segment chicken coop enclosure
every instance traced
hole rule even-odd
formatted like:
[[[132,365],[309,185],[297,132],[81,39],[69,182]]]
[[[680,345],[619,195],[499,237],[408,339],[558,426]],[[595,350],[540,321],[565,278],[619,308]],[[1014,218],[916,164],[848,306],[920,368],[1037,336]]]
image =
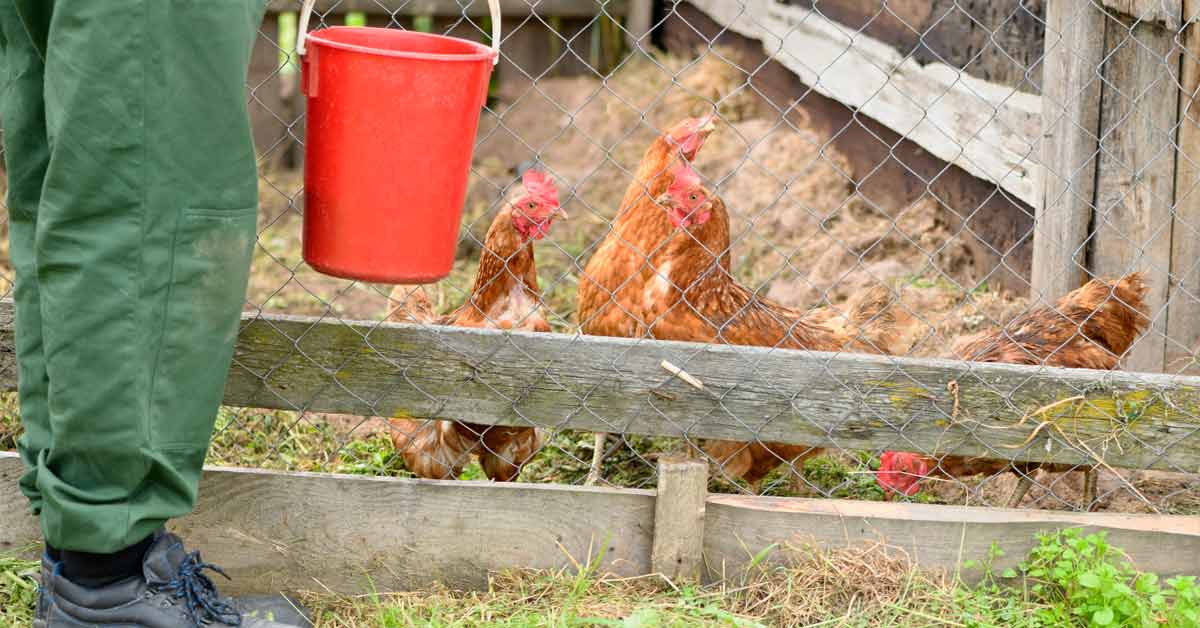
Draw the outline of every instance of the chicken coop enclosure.
[[[1107,530],[1140,566],[1162,573],[1193,573],[1200,546],[1200,188],[1200,1],[1180,0],[504,0],[501,54],[480,123],[454,274],[425,287],[364,284],[319,275],[300,259],[304,114],[293,44],[299,0],[270,0],[245,90],[261,167],[258,240],[237,348],[196,515],[177,522],[248,590],[324,586],[340,592],[409,587],[431,581],[480,586],[492,568],[559,566],[597,556],[616,574],[722,577],[775,546],[883,541],[934,567],[954,567],[998,543],[1015,562],[1038,530],[1074,525]],[[484,0],[319,0],[312,28],[344,24],[413,29],[487,42],[491,28]],[[16,488],[19,460],[0,451],[0,549],[38,538]],[[0,386],[16,390],[11,301],[0,303]],[[17,428],[0,423],[0,450],[13,449]],[[567,217],[523,213],[542,204],[563,209]]]

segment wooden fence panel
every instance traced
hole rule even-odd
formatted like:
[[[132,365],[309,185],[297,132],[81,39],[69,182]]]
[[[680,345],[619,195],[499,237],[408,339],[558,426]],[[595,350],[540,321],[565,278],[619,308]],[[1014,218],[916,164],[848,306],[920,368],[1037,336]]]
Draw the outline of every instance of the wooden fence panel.
[[[554,334],[535,334],[362,322],[356,323],[278,315],[246,316],[223,400],[227,405],[366,415],[456,419],[482,424],[521,425],[668,436],[773,441],[853,449],[892,449],[1075,464],[1101,457],[1110,466],[1200,473],[1200,378],[1149,374],[798,351]],[[10,301],[0,303],[0,389],[15,389]],[[700,392],[663,368],[666,359],[706,384]]]

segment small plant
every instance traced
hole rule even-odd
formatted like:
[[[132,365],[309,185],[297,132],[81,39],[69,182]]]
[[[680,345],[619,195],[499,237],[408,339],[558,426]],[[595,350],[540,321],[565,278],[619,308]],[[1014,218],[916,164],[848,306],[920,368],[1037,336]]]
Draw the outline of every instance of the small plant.
[[[1193,628],[1200,625],[1200,590],[1195,577],[1177,577],[1167,580],[1163,589],[1156,574],[1139,572],[1113,548],[1108,544],[1104,533],[1082,535],[1078,529],[1068,529],[1039,536],[1039,544],[1021,565],[1021,570],[1029,583],[1029,594],[1043,605],[1035,614],[1049,625],[1062,626],[1140,628],[1160,627],[1173,628]]]

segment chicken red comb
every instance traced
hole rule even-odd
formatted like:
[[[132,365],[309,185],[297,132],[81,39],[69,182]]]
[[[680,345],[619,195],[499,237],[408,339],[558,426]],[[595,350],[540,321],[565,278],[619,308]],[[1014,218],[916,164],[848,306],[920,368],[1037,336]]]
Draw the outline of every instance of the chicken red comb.
[[[668,188],[668,192],[671,196],[676,197],[684,195],[689,191],[702,186],[702,180],[695,170],[686,163],[680,163],[674,169],[672,174],[674,178]]]
[[[522,182],[526,192],[540,204],[552,207],[558,207],[559,203],[556,185],[551,177],[544,172],[534,169],[529,169],[522,175]]]

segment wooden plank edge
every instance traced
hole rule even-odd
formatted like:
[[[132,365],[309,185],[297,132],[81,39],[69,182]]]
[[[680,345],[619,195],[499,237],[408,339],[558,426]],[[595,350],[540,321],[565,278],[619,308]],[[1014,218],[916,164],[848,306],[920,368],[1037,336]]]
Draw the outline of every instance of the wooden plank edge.
[[[534,334],[372,322],[328,321],[307,317],[247,314],[224,398],[226,405],[316,412],[461,420],[492,425],[535,425],[548,429],[575,429],[678,437],[773,441],[861,449],[888,449],[1022,460],[1071,464],[1092,463],[1100,450],[1109,466],[1200,473],[1200,377],[813,352],[557,334]],[[16,382],[11,329],[2,325],[12,304],[0,302],[0,387],[12,391]],[[726,390],[716,401],[661,371],[662,359],[677,360],[712,390]],[[1033,441],[1030,412],[1054,406],[1057,410],[1038,419],[1057,418],[1071,433],[1041,428]],[[317,360],[339,365],[333,372]],[[1019,421],[1029,429],[1011,429]]]
[[[1200,555],[1200,517],[1191,516],[1061,512],[936,505],[785,498],[754,498],[730,495],[710,495],[706,510],[705,560],[708,580],[740,572],[759,553],[774,545],[766,562],[776,565],[787,565],[795,548],[839,549],[880,543],[882,549],[904,555],[920,568],[958,572],[968,582],[977,581],[983,574],[980,570],[961,569],[965,561],[986,559],[993,543],[1005,553],[992,564],[996,574],[1019,563],[1037,543],[1036,535],[1067,528],[1081,528],[1089,532],[1105,532],[1111,545],[1122,549],[1137,568],[1168,576],[1198,574],[1195,557]]]
[[[168,524],[208,561],[223,567],[234,580],[221,588],[232,594],[330,590],[345,594],[411,590],[439,583],[454,587],[485,589],[489,574],[513,568],[570,569],[605,551],[600,571],[629,576],[649,573],[655,496],[651,491],[505,483],[420,480],[206,467],[196,512]],[[40,546],[40,532],[15,484],[21,463],[16,454],[0,451],[0,551]]]

